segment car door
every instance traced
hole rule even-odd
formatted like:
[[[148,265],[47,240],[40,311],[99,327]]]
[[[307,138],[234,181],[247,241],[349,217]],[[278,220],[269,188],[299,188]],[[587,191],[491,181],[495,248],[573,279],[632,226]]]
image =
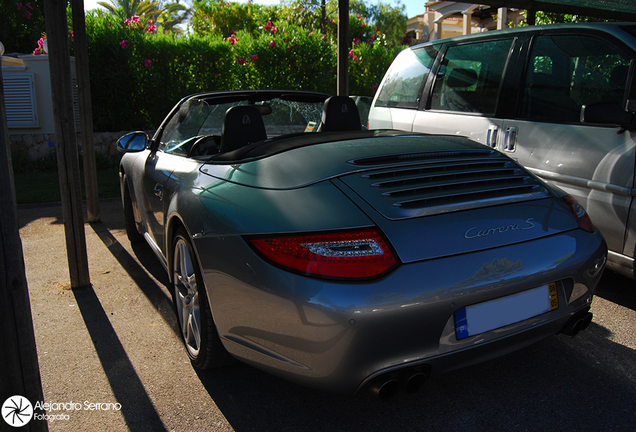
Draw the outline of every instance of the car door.
[[[512,68],[512,55],[518,38],[512,36],[487,40],[481,39],[452,44],[447,47],[440,65],[435,74],[425,110],[418,111],[415,116],[412,131],[417,132],[450,134],[466,136],[490,147],[496,147],[503,119],[497,115],[499,94],[503,91],[504,78],[506,70]]]
[[[625,92],[630,67],[635,55],[610,39],[597,34],[546,33],[534,35],[524,69],[516,119],[505,120],[502,126],[499,148],[541,177],[555,184],[577,199],[588,212],[593,222],[605,236],[610,252],[634,257],[634,246],[626,247],[627,226],[633,198],[636,131],[626,131],[615,125],[584,124],[580,122],[581,106],[602,102],[615,102],[625,107]]]
[[[165,234],[166,218],[170,199],[179,182],[174,173],[176,168],[181,166],[188,156],[194,141],[197,137],[202,124],[209,114],[209,107],[203,102],[195,100],[183,104],[166,119],[153,139],[152,148],[145,162],[143,186],[147,201],[146,210],[147,231],[154,243],[155,250],[162,258],[166,256],[166,241]]]
[[[155,252],[160,253],[164,256],[164,242],[165,216],[167,208],[167,202],[166,198],[169,194],[167,192],[170,187],[171,177],[176,163],[180,156],[173,155],[165,152],[165,147],[150,153],[145,162],[143,187],[147,199],[146,212],[147,233],[150,235],[154,243],[153,248],[156,248]]]

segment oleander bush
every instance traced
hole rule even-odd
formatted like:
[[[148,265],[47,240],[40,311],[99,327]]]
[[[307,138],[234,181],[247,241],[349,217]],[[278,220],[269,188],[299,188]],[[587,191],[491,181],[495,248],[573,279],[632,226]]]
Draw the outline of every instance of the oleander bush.
[[[157,127],[166,114],[181,97],[197,92],[242,89],[288,89],[311,90],[334,94],[337,86],[337,1],[328,0],[324,21],[319,0],[286,0],[277,6],[264,6],[220,0],[195,0],[187,31],[168,31],[161,17],[154,22],[143,16],[122,17],[122,12],[115,16],[99,9],[86,12],[86,24],[94,124],[95,131],[151,130]],[[362,0],[350,0],[349,41],[349,94],[372,96],[388,66],[401,48],[399,35],[404,33],[406,17],[401,6],[394,8],[384,4],[368,5]],[[43,14],[43,0],[9,0],[0,6],[4,18],[0,18],[0,32],[7,51],[40,54],[44,53],[45,32]],[[71,11],[69,6],[69,43],[73,55]]]

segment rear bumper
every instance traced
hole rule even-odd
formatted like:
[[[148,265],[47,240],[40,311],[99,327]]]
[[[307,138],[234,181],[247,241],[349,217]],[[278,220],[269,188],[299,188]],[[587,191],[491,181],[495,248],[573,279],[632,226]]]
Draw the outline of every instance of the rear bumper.
[[[196,242],[213,315],[223,342],[230,353],[248,363],[281,377],[307,386],[337,392],[356,393],[378,376],[410,366],[429,365],[433,374],[449,371],[507,354],[558,333],[572,316],[588,308],[601,275],[597,265],[606,258],[606,244],[601,236],[574,230],[565,233],[520,244],[484,251],[403,265],[381,279],[362,283],[346,283],[313,279],[283,271],[264,262],[239,238],[198,238]],[[459,341],[455,334],[454,313],[457,309],[541,286],[551,282],[558,282],[559,308],[535,317]],[[227,261],[223,258],[241,256],[240,262]]]

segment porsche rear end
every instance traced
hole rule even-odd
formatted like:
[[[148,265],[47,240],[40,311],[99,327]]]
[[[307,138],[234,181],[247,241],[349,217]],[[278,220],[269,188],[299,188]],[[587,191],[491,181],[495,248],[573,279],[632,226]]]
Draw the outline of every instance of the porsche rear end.
[[[271,219],[276,227],[245,229],[249,219],[242,221],[238,213],[233,216],[241,235],[202,235],[197,241],[198,250],[225,248],[226,255],[241,256],[240,263],[226,261],[218,254],[202,253],[201,259],[214,317],[226,348],[238,358],[273,373],[308,386],[351,393],[370,387],[385,398],[401,388],[411,391],[419,387],[426,377],[503,355],[563,331],[571,334],[590,323],[589,307],[606,260],[606,244],[581,207],[562,192],[548,187],[507,157],[479,146],[434,149],[413,145],[388,154],[356,150],[357,142],[350,142],[346,160],[347,169],[338,168],[338,173],[294,188],[267,189],[268,203],[272,196],[285,196],[288,208],[273,206],[261,217]],[[306,228],[301,230],[293,215],[306,204],[316,210],[305,216]],[[318,188],[347,199],[331,206],[321,202],[324,192],[317,193]],[[266,191],[246,186],[240,192],[256,198]],[[322,150],[326,161],[330,160],[328,147]]]

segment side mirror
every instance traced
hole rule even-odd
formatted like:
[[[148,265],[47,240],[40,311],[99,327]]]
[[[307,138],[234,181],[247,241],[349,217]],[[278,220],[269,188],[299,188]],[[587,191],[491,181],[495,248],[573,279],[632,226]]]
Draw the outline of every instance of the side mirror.
[[[630,112],[626,111],[616,102],[600,102],[582,106],[580,118],[581,123],[596,124],[616,125],[627,128],[632,125],[635,116]]]
[[[120,152],[124,153],[129,152],[139,152],[144,150],[147,148],[149,141],[148,135],[144,132],[140,131],[131,132],[121,137],[117,142],[117,148]]]

